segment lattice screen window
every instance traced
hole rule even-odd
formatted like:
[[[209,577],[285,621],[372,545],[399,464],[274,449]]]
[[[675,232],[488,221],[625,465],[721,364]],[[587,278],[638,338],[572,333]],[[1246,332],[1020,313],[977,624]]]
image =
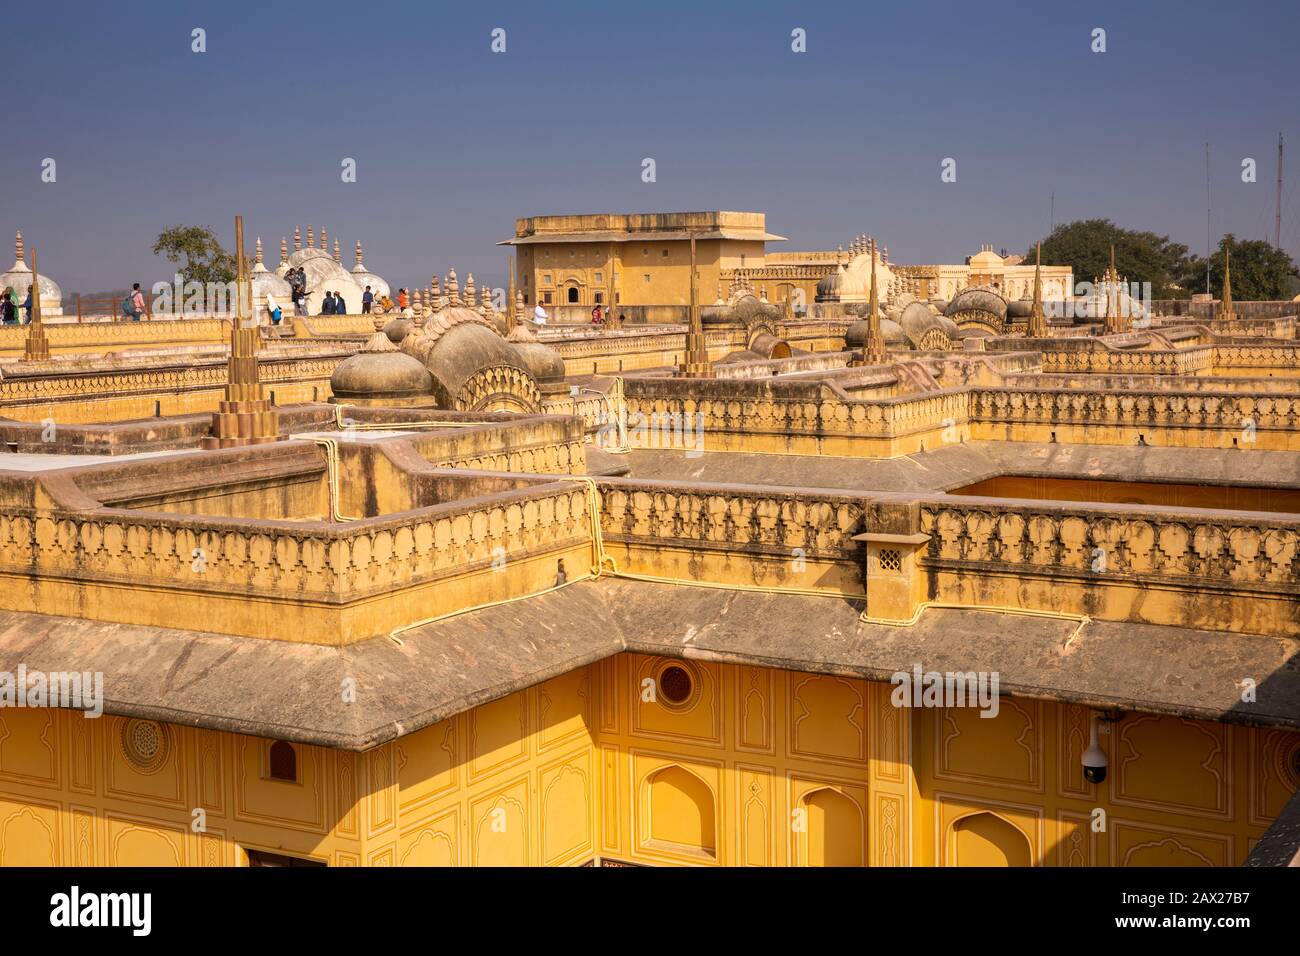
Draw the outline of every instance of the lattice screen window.
[[[881,549],[877,555],[877,561],[879,568],[883,571],[897,572],[901,570],[902,564],[901,551],[894,549]]]

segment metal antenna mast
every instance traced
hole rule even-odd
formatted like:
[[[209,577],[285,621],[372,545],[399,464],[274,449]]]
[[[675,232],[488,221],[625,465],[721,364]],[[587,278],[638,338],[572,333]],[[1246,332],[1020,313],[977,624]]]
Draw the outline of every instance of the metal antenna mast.
[[[1210,294],[1210,259],[1212,254],[1211,243],[1211,214],[1210,171],[1210,145],[1207,141],[1205,145],[1206,169],[1207,219],[1206,292],[1206,295]]]
[[[1280,249],[1282,193],[1283,171],[1283,136],[1279,132],[1277,165],[1275,228],[1275,237],[1274,242],[1275,248]]]

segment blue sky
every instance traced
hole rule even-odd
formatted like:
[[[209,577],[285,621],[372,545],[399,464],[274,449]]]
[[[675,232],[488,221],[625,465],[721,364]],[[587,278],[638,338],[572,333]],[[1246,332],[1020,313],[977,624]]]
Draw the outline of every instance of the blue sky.
[[[0,238],[19,228],[40,250],[42,267],[67,289],[95,290],[168,277],[168,265],[149,252],[156,234],[169,223],[210,224],[231,244],[237,211],[275,264],[280,238],[309,222],[342,239],[349,267],[353,240],[364,241],[368,265],[397,284],[425,283],[436,268],[501,283],[514,218],[536,214],[717,209],[760,210],[788,249],[828,248],[869,231],[901,262],[959,262],[984,243],[1018,252],[1048,231],[1051,193],[1057,221],[1097,216],[1164,233],[1203,252],[1205,241],[1205,142],[1211,142],[1214,234],[1272,237],[1277,134],[1288,138],[1288,183],[1300,185],[1300,97],[1293,65],[1300,3],[801,3],[551,2],[547,3],[151,2],[10,4],[0,54],[8,101],[0,166]],[[1300,187],[1284,193],[1283,245],[1300,259]],[[1241,183],[1242,158],[1258,160],[1258,183]],[[491,30],[505,28],[507,53],[491,53]],[[191,52],[193,28],[207,30],[207,53]],[[957,182],[939,181],[945,157],[957,160]],[[345,156],[357,161],[357,183],[340,181]],[[1107,53],[1089,51],[1096,27],[1106,29]],[[57,161],[57,182],[41,183],[41,162]],[[807,53],[790,51],[795,27],[807,32]],[[657,182],[640,180],[645,157],[656,160]]]

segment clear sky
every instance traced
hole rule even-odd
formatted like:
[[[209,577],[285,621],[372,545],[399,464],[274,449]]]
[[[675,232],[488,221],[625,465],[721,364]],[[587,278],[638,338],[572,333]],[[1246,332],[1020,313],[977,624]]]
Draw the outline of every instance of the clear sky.
[[[1210,141],[1214,234],[1272,237],[1277,133],[1288,142],[1282,245],[1300,259],[1300,77],[1295,66],[1300,4],[1292,2],[803,3],[624,0],[617,2],[223,2],[45,2],[8,3],[0,32],[0,74],[6,91],[0,165],[0,255],[17,227],[39,248],[41,267],[68,290],[96,290],[167,278],[171,268],[149,250],[168,224],[210,224],[232,245],[234,215],[241,212],[274,266],[281,238],[308,222],[342,239],[349,269],[354,239],[363,240],[369,266],[397,285],[425,284],[434,269],[501,284],[515,217],[539,214],[723,209],[763,211],[785,250],[831,248],[864,231],[880,238],[898,263],[960,262],[984,243],[1018,252],[1048,231],[1051,193],[1057,222],[1096,216],[1170,236],[1205,251],[1205,143]],[[1257,159],[1258,183],[1240,181],[1244,157]],[[191,52],[193,28],[206,30],[207,53]],[[1093,29],[1106,29],[1106,53],[1091,53]],[[805,29],[807,53],[792,53],[791,31]],[[343,159],[356,159],[357,182],[341,182]],[[943,159],[956,159],[957,182],[940,180]],[[491,31],[506,30],[506,53],[491,52]],[[655,159],[657,182],[642,182],[642,160]],[[40,181],[46,157],[56,160],[56,182]]]

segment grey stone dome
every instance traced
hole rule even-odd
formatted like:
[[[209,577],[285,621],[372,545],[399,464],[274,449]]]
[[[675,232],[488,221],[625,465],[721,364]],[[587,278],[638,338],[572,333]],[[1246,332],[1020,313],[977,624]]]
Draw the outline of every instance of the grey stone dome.
[[[910,349],[912,344],[898,323],[890,319],[882,317],[880,322],[881,332],[887,346],[894,348]],[[863,318],[850,325],[845,333],[845,346],[851,349],[863,348],[866,344],[870,328],[869,319]]]
[[[398,345],[416,328],[413,319],[401,315],[387,322],[383,327],[383,332],[394,344]]]
[[[986,287],[973,287],[961,291],[951,300],[945,310],[945,314],[951,317],[960,313],[971,312],[983,312],[993,315],[999,320],[1004,320],[1007,314],[1007,302],[997,291]]]
[[[335,396],[343,398],[391,398],[431,394],[434,381],[429,371],[417,360],[397,349],[381,329],[377,328],[375,333],[361,351],[340,363],[331,376],[331,390]],[[374,325],[379,326],[380,319],[376,317]]]
[[[418,360],[399,351],[389,352],[359,352],[338,365],[331,376],[331,390],[337,397],[354,398],[399,397],[430,394],[432,387],[432,375]]]
[[[899,317],[898,323],[904,333],[915,343],[919,343],[923,336],[932,329],[938,327],[937,317],[932,313],[926,304],[914,300],[903,309]]]

